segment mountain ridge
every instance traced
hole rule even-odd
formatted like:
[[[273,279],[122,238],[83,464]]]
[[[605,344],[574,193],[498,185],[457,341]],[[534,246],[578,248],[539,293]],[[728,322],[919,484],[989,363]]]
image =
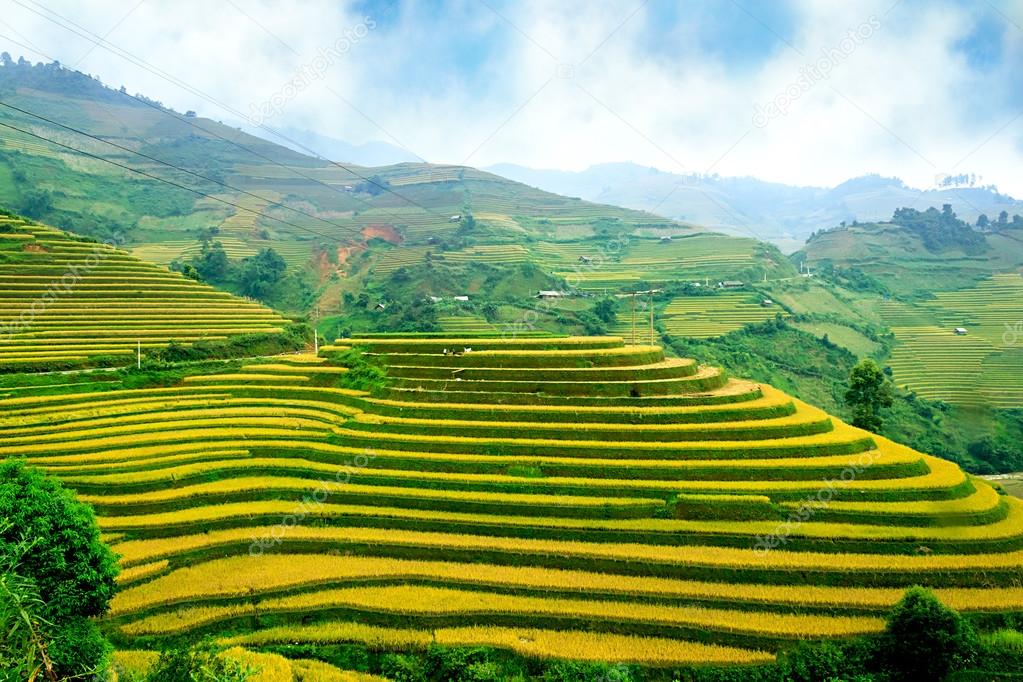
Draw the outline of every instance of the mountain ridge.
[[[627,162],[595,164],[582,172],[530,168],[513,164],[495,164],[486,169],[505,177],[551,191],[643,210],[655,210],[666,216],[734,234],[756,234],[760,239],[774,243],[787,252],[794,252],[815,231],[845,222],[869,222],[887,219],[898,208],[907,206],[921,208],[951,204],[956,212],[972,222],[982,213],[994,218],[1000,211],[1023,212],[1023,202],[988,187],[962,187],[920,190],[907,186],[902,180],[874,174],[851,178],[832,188],[790,185],[749,177],[730,177],[676,174]]]

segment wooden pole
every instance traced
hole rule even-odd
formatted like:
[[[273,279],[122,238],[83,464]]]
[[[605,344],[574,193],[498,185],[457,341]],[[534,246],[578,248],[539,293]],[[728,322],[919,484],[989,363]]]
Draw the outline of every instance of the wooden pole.
[[[654,308],[652,300],[652,292],[649,297],[650,317],[650,345],[654,345]]]
[[[635,304],[635,292],[631,295],[632,305],[631,319],[632,323],[632,345],[636,345],[636,327]]]

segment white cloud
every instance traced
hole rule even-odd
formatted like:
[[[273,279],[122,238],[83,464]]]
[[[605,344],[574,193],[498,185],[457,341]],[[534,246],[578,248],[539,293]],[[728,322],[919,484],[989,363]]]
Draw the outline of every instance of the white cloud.
[[[886,15],[892,0],[859,3],[803,2],[794,7],[788,41],[741,69],[722,61],[730,46],[708,55],[694,38],[701,26],[684,21],[664,29],[652,46],[649,28],[659,20],[652,2],[622,24],[638,3],[534,2],[496,5],[505,20],[478,3],[454,2],[438,17],[433,4],[399,3],[376,19],[378,26],[283,108],[273,125],[303,127],[356,143],[376,139],[401,144],[431,161],[487,165],[500,162],[574,170],[605,161],[629,160],[671,171],[714,171],[724,175],[748,175],[797,184],[834,184],[868,171],[896,175],[917,186],[929,186],[939,172],[972,172],[1018,196],[1023,196],[1023,117],[996,133],[1017,111],[987,108],[1000,87],[1009,87],[1023,55],[1023,30],[1005,21],[1003,65],[979,74],[955,47],[977,21],[977,9],[954,4],[903,3]],[[241,112],[271,97],[318,53],[364,21],[357,7],[324,0],[298,3],[235,2],[273,36],[227,3],[145,1],[108,36],[111,41]],[[97,47],[78,68],[175,106],[227,121],[231,114]],[[787,111],[761,128],[751,124],[755,105],[769,102],[799,77],[800,70],[874,15],[880,28],[836,64],[829,78],[804,91]],[[72,64],[90,45],[9,1],[2,19],[53,56]],[[113,0],[95,0],[87,5],[60,0],[46,5],[95,32],[103,35],[131,8]],[[1006,16],[1023,25],[1023,0],[1000,6]],[[21,52],[0,39],[0,49]]]

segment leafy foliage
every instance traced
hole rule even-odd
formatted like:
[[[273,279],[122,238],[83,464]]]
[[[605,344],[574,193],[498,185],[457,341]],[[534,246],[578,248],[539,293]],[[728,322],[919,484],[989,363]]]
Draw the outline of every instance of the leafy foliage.
[[[187,648],[174,648],[163,651],[146,678],[146,682],[244,682],[250,678],[254,671],[241,663],[222,655],[222,650],[209,641],[204,641]]]
[[[879,431],[882,425],[881,410],[893,406],[893,391],[890,381],[873,360],[868,358],[861,361],[853,369],[850,375],[849,387],[845,395],[845,401],[852,408],[853,414],[852,425],[875,432]]]
[[[919,236],[928,250],[935,252],[959,247],[968,253],[980,252],[986,245],[986,240],[983,234],[976,231],[967,223],[958,219],[949,204],[945,204],[940,212],[932,206],[923,212],[910,208],[896,209],[891,222],[906,228]]]
[[[46,623],[47,644],[57,676],[77,675],[97,669],[105,660],[109,647],[90,618],[104,615],[115,590],[114,580],[118,571],[114,555],[100,540],[98,527],[91,508],[81,503],[58,482],[16,460],[0,463],[0,517],[9,523],[0,533],[0,560],[9,565],[17,563],[17,574],[34,585],[40,600],[25,590],[26,582],[17,578],[9,578],[9,586],[19,582],[22,595],[17,603],[34,605],[32,611],[38,623]],[[25,538],[31,538],[31,549],[25,552]]]
[[[876,653],[878,662],[894,682],[925,682],[942,679],[952,671],[965,668],[974,660],[978,646],[977,636],[971,625],[956,612],[942,604],[931,592],[923,588],[910,588],[888,617],[886,630],[879,639]]]
[[[40,615],[44,605],[34,582],[19,573],[24,555],[31,551],[31,543],[23,539],[4,560],[0,568],[0,632],[4,633],[0,641],[0,682],[19,682],[23,680],[37,678],[53,679],[55,675],[51,657],[42,633],[49,625]]]

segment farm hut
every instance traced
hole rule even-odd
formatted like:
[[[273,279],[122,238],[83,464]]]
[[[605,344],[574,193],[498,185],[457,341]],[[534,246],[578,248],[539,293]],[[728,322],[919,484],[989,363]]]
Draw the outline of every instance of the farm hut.
[[[969,332],[966,328],[962,327],[957,327],[953,330],[955,335],[965,335]]]

